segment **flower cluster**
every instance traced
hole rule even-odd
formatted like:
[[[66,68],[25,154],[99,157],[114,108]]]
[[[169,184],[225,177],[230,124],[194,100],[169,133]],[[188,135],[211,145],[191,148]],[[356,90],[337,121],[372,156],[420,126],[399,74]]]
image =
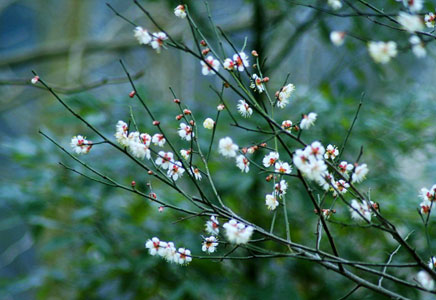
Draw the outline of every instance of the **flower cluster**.
[[[151,156],[149,147],[152,139],[150,135],[146,133],[132,132],[128,132],[128,126],[125,122],[120,120],[116,125],[116,129],[115,136],[119,144],[123,146],[128,148],[134,157],[141,159],[146,158],[150,160]]]
[[[158,53],[160,53],[161,49],[164,45],[164,41],[168,39],[166,33],[162,32],[156,32],[151,34],[145,29],[139,26],[134,29],[134,36],[141,45],[149,45]]]
[[[370,56],[372,57],[375,62],[379,63],[384,64],[388,63],[391,59],[397,55],[397,44],[393,41],[386,42],[380,41],[373,41],[368,43],[368,48]]]
[[[156,236],[151,239],[147,240],[145,244],[145,248],[148,249],[149,254],[153,256],[157,255],[162,257],[169,262],[171,262],[182,265],[187,265],[192,261],[191,252],[190,250],[183,248],[176,248],[173,242],[167,242],[159,240]]]
[[[208,57],[204,59],[206,61],[200,61],[202,68],[202,74],[206,76],[209,75],[214,75],[216,70],[217,72],[219,71],[220,63],[218,60],[213,58],[213,56],[209,55]]]
[[[238,223],[235,219],[231,219],[231,220],[223,225],[223,227],[225,230],[225,234],[228,240],[233,243],[238,244],[243,244],[247,243],[250,239],[252,234],[253,234],[254,229],[252,226],[248,226],[243,223],[239,222]]]
[[[82,154],[87,154],[91,150],[92,146],[93,145],[91,141],[86,140],[86,138],[80,135],[78,135],[72,137],[71,142],[70,144],[74,152],[79,155]]]
[[[371,220],[372,214],[373,214],[371,206],[372,206],[372,203],[365,201],[360,202],[354,199],[351,201],[351,205],[350,210],[352,219],[359,220],[359,221],[363,220],[367,220],[369,223]]]
[[[310,145],[306,146],[304,150],[298,149],[295,153],[293,158],[293,162],[296,167],[306,176],[310,179],[319,182],[324,182],[324,178],[327,173],[327,166],[324,161],[325,149],[320,142],[316,141]]]

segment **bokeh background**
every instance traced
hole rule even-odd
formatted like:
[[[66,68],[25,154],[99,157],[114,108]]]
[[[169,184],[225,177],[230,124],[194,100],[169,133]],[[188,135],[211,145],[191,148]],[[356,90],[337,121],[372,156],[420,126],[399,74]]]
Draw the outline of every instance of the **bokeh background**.
[[[183,53],[168,49],[157,55],[151,48],[139,46],[133,37],[131,25],[116,17],[107,7],[104,0],[1,0],[0,5],[0,179],[0,299],[338,299],[353,287],[353,283],[308,262],[284,259],[241,261],[194,261],[189,267],[179,267],[149,256],[142,247],[146,239],[155,235],[200,253],[205,218],[173,223],[183,216],[169,210],[159,213],[157,206],[144,199],[88,180],[63,168],[58,162],[83,170],[38,133],[39,128],[68,148],[71,135],[82,134],[97,142],[92,132],[71,115],[47,92],[28,83],[35,69],[73,108],[111,137],[118,119],[128,120],[131,108],[142,130],[153,134],[154,130],[138,103],[127,96],[131,89],[118,62],[122,58],[136,80],[141,93],[161,121],[175,136],[177,107],[173,106],[169,86],[193,110],[199,120],[214,115],[219,101],[209,86],[221,87],[217,78],[201,76],[199,63]],[[267,57],[264,73],[271,78],[269,85],[272,91],[279,88],[288,73],[297,90],[290,106],[276,116],[278,120],[289,119],[297,122],[303,112],[316,111],[319,116],[316,127],[304,136],[307,141],[317,139],[325,143],[341,144],[364,92],[363,107],[343,158],[354,162],[362,145],[365,151],[361,160],[369,165],[370,173],[362,188],[371,192],[372,200],[379,202],[383,211],[405,234],[415,230],[409,239],[425,257],[427,252],[423,230],[417,211],[419,188],[434,185],[436,170],[435,147],[436,115],[434,46],[429,42],[427,58],[418,59],[409,51],[402,51],[390,64],[381,66],[373,63],[367,53],[365,43],[349,37],[341,48],[333,47],[328,37],[331,30],[346,30],[369,40],[396,40],[403,49],[408,47],[408,35],[372,24],[365,18],[344,18],[331,16],[284,0],[209,0],[213,20],[230,36],[237,47],[241,47],[247,37],[247,50],[256,49],[262,57]],[[249,175],[242,175],[232,162],[224,160],[215,152],[211,160],[211,169],[223,198],[233,208],[246,218],[268,227],[272,216],[264,207],[264,196],[271,188],[253,167]],[[384,261],[396,245],[392,239],[377,232],[331,224],[340,252],[346,257],[356,260]],[[106,146],[95,147],[84,160],[126,185],[135,179],[139,189],[147,191],[148,176],[128,160]],[[313,246],[316,217],[303,190],[291,183],[288,206],[293,240]],[[192,46],[191,32],[185,21],[175,18],[172,12],[177,1],[142,1],[168,32]],[[259,137],[230,126],[231,120],[225,115],[217,133],[217,138],[231,134],[240,146],[259,141]],[[155,29],[131,1],[106,0],[129,18],[151,30]],[[185,1],[198,24],[209,39],[214,38],[203,1]],[[182,200],[165,186],[152,182],[153,191],[164,198],[179,204]],[[389,12],[397,12],[402,6],[397,1],[371,1]],[[421,297],[418,293],[392,284],[385,280],[383,284],[414,299]],[[370,291],[359,290],[349,299],[383,299]],[[335,220],[349,222],[348,210],[338,205]],[[266,126],[254,118],[240,122],[249,126]],[[226,103],[236,103],[236,96],[226,91]],[[409,261],[407,255],[400,250],[395,261]],[[400,277],[413,280],[414,273],[400,271]],[[325,8],[327,1],[306,1]],[[434,3],[426,0],[426,10],[434,11]],[[201,130],[205,147],[210,133]],[[279,212],[278,227],[283,222]]]

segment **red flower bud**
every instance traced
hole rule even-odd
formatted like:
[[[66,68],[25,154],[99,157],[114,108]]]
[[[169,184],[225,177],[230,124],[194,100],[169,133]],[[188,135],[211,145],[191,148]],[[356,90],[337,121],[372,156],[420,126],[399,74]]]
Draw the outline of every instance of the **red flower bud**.
[[[158,126],[160,123],[160,122],[156,120],[152,122],[154,123],[153,124],[154,126]]]
[[[207,46],[207,42],[206,44],[205,40],[201,40],[200,43],[202,47],[203,45],[203,47]]]
[[[131,184],[132,187],[135,187],[136,186],[136,182],[134,181],[132,181]]]
[[[129,97],[132,98],[136,95],[136,92],[135,91],[131,91],[129,94]]]
[[[251,56],[258,57],[258,54],[256,50],[252,50],[251,54],[253,55]]]
[[[184,117],[182,116],[184,115],[180,114],[176,116],[176,120],[180,120]]]
[[[175,99],[173,100],[175,104],[176,102],[178,105],[181,101],[179,99]]]

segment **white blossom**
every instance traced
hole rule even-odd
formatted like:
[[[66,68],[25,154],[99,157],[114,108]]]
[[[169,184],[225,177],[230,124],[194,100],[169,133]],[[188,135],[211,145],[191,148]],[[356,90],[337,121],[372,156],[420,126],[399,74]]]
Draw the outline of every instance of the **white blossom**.
[[[260,93],[262,93],[265,89],[262,78],[260,78],[257,74],[253,74],[252,77],[252,81],[250,87],[251,88],[255,90]]]
[[[373,41],[368,43],[368,48],[370,56],[372,57],[375,62],[379,63],[384,64],[388,63],[391,59],[397,55],[397,45],[395,42],[391,41],[387,42],[379,41]]]
[[[274,166],[275,168],[275,172],[283,174],[290,174],[292,170],[292,168],[287,162],[277,161]]]
[[[409,42],[410,42],[412,46],[412,50],[415,56],[419,58],[422,58],[426,56],[427,52],[424,44],[418,36],[414,35],[413,35],[409,38]]]
[[[188,160],[190,155],[190,151],[189,150],[181,149],[180,152],[181,156],[186,160]]]
[[[121,121],[118,121],[116,125],[116,129],[115,138],[116,138],[118,143],[123,146],[126,147],[129,145],[128,134],[127,136],[128,130],[128,126],[125,122],[120,120]]]
[[[300,128],[304,130],[308,129],[312,126],[313,126],[317,118],[317,114],[312,112],[308,113],[310,114],[304,115],[300,123]]]
[[[74,152],[79,155],[82,154],[87,154],[91,150],[92,146],[93,145],[91,141],[86,140],[86,138],[80,135],[78,135],[72,137],[70,144]]]
[[[194,133],[191,126],[188,125],[182,122],[180,125],[178,132],[179,136],[183,139],[182,140],[190,141],[192,136],[193,137],[194,137]]]
[[[178,5],[174,10],[174,13],[176,17],[183,19],[185,18],[187,14],[186,15],[186,10],[184,5],[180,4],[182,5]]]
[[[219,153],[224,156],[227,157],[234,157],[236,156],[236,152],[238,149],[239,148],[238,145],[234,144],[231,138],[230,137],[226,137],[219,140]]]
[[[250,163],[247,158],[243,155],[240,155],[236,157],[236,164],[239,169],[243,172],[248,173],[249,171],[249,167]]]
[[[243,244],[247,243],[250,239],[254,229],[252,226],[248,226],[233,219],[231,219],[231,220],[223,225],[227,239],[231,242],[237,244]]]
[[[326,149],[324,156],[325,159],[329,159],[334,160],[339,154],[339,152],[336,146],[329,144]]]
[[[153,135],[152,139],[152,143],[156,146],[163,147],[166,141],[166,139],[165,139],[163,134],[157,133]]]
[[[197,168],[191,167],[191,174],[193,174],[194,178],[199,181],[201,181],[202,177],[200,170]]]
[[[279,108],[283,108],[287,106],[289,103],[290,98],[295,89],[295,86],[291,83],[281,88],[283,89],[281,89],[278,93],[277,100],[277,105]]]
[[[174,161],[174,157],[173,153],[169,152],[159,151],[158,153],[158,157],[157,157],[155,162],[157,166],[160,166],[161,168],[166,170],[167,169],[171,168]]]
[[[175,262],[176,257],[176,253],[177,251],[175,246],[173,242],[168,242],[166,246],[164,255],[162,256],[169,262]]]
[[[285,196],[288,186],[287,182],[285,180],[281,180],[281,181],[275,184],[274,187],[274,192],[273,194],[281,198],[282,198],[284,194]]]
[[[192,261],[191,252],[189,249],[181,248],[179,248],[176,253],[175,256],[175,262],[181,265],[185,265],[190,263]]]
[[[166,251],[167,243],[159,240],[157,237],[153,237],[153,238],[146,241],[145,246],[148,250],[150,255],[154,256],[157,254],[160,256],[164,256]]]
[[[289,132],[293,129],[292,128],[293,124],[291,120],[284,120],[281,125],[281,128]]]
[[[279,157],[279,153],[277,152],[271,152],[263,158],[263,165],[267,168],[273,165],[278,161]]]
[[[403,5],[408,8],[412,12],[417,12],[421,10],[423,6],[423,0],[403,0]]]
[[[219,233],[219,222],[216,216],[211,216],[210,220],[206,222],[205,227],[206,231],[210,234],[214,235],[218,235]]]
[[[219,71],[219,67],[220,65],[219,61],[215,59],[214,59],[211,55],[204,59],[208,63],[207,65],[204,61],[200,61],[200,62],[202,66],[202,74],[206,76],[209,75],[214,75],[215,73],[215,71]]]
[[[426,14],[424,18],[425,24],[428,28],[434,28],[436,23],[436,15],[434,13],[430,12],[427,14]]]
[[[265,198],[265,203],[268,209],[271,210],[275,210],[276,208],[279,204],[275,195],[273,194],[267,194]]]
[[[226,58],[223,63],[223,67],[227,70],[231,71],[235,69],[235,63],[232,59],[228,58]]]
[[[342,2],[339,0],[328,0],[327,2],[330,7],[334,10],[340,10],[338,9],[342,8]]]
[[[215,236],[211,236],[204,239],[202,246],[202,251],[204,252],[211,253],[215,252],[216,248],[218,245],[218,241],[216,237]]]
[[[365,178],[369,170],[366,164],[361,164],[356,167],[353,174],[352,175],[352,182],[358,182],[356,183],[362,182]]]
[[[174,161],[168,169],[167,175],[173,179],[175,181],[182,176],[185,171],[182,166],[182,164],[180,161],[176,161],[175,163]]]
[[[210,118],[206,118],[203,123],[203,127],[206,129],[212,130],[215,124],[215,121],[214,120]]]
[[[398,17],[397,20],[402,27],[406,30],[411,33],[422,30],[424,26],[420,16],[414,15],[404,12],[400,12]]]
[[[243,52],[238,53],[240,54],[235,54],[233,55],[233,59],[235,66],[240,72],[244,71],[244,67],[245,68],[249,66],[248,56]]]
[[[423,270],[422,270],[417,273],[416,280],[422,287],[428,290],[433,290],[435,286],[434,280],[432,278],[430,274]]]
[[[153,33],[153,37],[151,43],[152,48],[156,50],[157,53],[160,53],[162,47],[164,43],[164,41],[168,39],[167,35],[163,32],[156,32],[158,33]]]
[[[332,31],[330,34],[330,40],[334,45],[338,47],[343,45],[345,39],[346,33],[342,31]]]
[[[151,35],[148,32],[148,31],[139,26],[134,29],[134,37],[138,40],[139,44],[142,44],[146,45],[150,43],[152,39]]]
[[[351,206],[350,210],[352,219],[359,220],[367,219],[365,220],[370,221],[371,221],[372,212],[371,211],[370,204],[367,203],[369,202],[364,201],[361,203],[354,199],[351,202]]]
[[[243,117],[247,118],[251,116],[253,112],[252,109],[245,100],[239,100],[237,106],[238,111]]]

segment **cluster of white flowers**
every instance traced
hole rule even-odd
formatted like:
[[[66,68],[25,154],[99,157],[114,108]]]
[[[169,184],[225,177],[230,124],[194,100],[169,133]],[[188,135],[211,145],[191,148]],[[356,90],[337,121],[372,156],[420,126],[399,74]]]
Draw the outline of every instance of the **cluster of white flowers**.
[[[238,223],[235,219],[231,219],[231,220],[224,224],[223,227],[225,230],[225,234],[229,242],[237,244],[243,244],[247,243],[250,239],[253,233],[254,229],[252,226],[248,226],[243,223],[239,222]]]
[[[293,162],[296,167],[306,176],[310,179],[316,181],[320,183],[324,183],[324,178],[327,173],[327,166],[324,161],[325,149],[320,142],[316,141],[310,145],[306,146],[304,150],[298,149],[295,153],[293,158]]]
[[[146,30],[139,26],[134,29],[134,37],[138,40],[139,44],[144,45],[149,45],[154,49],[155,49],[157,53],[160,53],[161,49],[164,45],[164,41],[168,39],[167,35],[163,32],[156,32],[151,34]]]
[[[128,126],[125,122],[120,120],[116,125],[116,129],[115,136],[119,144],[123,146],[128,148],[134,157],[141,159],[145,158],[150,159],[151,157],[151,153],[149,147],[152,139],[150,135],[146,133],[140,133],[136,131],[134,132],[128,132]]]
[[[420,192],[420,197],[423,201],[420,204],[420,210],[422,214],[428,214],[431,212],[432,208],[432,204],[436,199],[436,184],[429,189],[423,187]]]
[[[174,10],[174,13],[176,17],[183,19],[187,16],[186,11],[186,10],[185,6],[181,4],[182,5],[178,5]]]
[[[338,9],[342,8],[342,2],[339,0],[328,0],[327,2],[330,7],[334,10],[340,10]]]
[[[330,39],[333,44],[338,47],[343,45],[345,39],[346,33],[342,31],[332,31],[330,34]]]
[[[283,87],[276,93],[277,97],[277,104],[276,104],[279,108],[283,108],[287,106],[289,103],[290,98],[295,89],[295,86],[291,83]]]
[[[365,219],[368,221],[371,221],[372,213],[373,215],[371,207],[372,203],[365,201],[360,202],[354,199],[351,202],[351,206],[350,210],[352,219],[358,220],[361,221]]]
[[[167,176],[171,178],[176,181],[178,179],[182,176],[185,171],[182,166],[182,163],[179,161],[175,161],[174,158],[174,154],[171,152],[158,151],[158,156],[156,159],[155,164],[165,170],[167,170]]]
[[[370,56],[372,57],[375,62],[379,63],[384,64],[388,63],[391,59],[397,55],[397,44],[393,41],[386,42],[380,41],[372,41],[368,43],[368,48]]]
[[[304,114],[302,119],[300,123],[300,127],[301,129],[306,130],[313,126],[317,118],[317,114],[313,112],[308,113],[310,114]]]
[[[220,63],[218,60],[213,58],[213,56],[209,55],[206,59],[205,57],[205,61],[200,61],[200,62],[202,66],[202,74],[206,76],[209,75],[214,75],[215,73],[215,71],[219,71]]]
[[[91,150],[93,143],[90,141],[86,140],[86,138],[80,135],[78,135],[72,137],[71,142],[70,144],[74,152],[79,155],[82,154],[87,154]]]
[[[243,52],[238,53],[240,54],[235,54],[233,55],[233,59],[227,58],[224,60],[223,64],[224,68],[230,71],[235,70],[239,70],[237,71],[243,72],[245,68],[249,66],[248,56]]]
[[[240,113],[242,117],[247,118],[251,116],[253,112],[252,108],[251,108],[245,100],[239,100],[237,105],[237,109],[239,113]]]
[[[147,240],[145,244],[145,248],[148,249],[150,255],[154,256],[157,255],[162,257],[168,261],[182,265],[187,265],[192,261],[191,252],[190,250],[183,248],[176,248],[173,242],[169,242],[161,241],[156,236],[151,239]]]
[[[263,84],[264,80],[256,74],[253,74],[252,76],[252,80],[250,85],[250,89],[251,88],[259,93],[262,93],[265,89],[264,82]]]
[[[202,245],[202,251],[205,252],[210,253],[208,254],[215,252],[216,248],[218,245],[218,241],[216,237],[215,236],[211,236],[206,238],[205,238]]]

